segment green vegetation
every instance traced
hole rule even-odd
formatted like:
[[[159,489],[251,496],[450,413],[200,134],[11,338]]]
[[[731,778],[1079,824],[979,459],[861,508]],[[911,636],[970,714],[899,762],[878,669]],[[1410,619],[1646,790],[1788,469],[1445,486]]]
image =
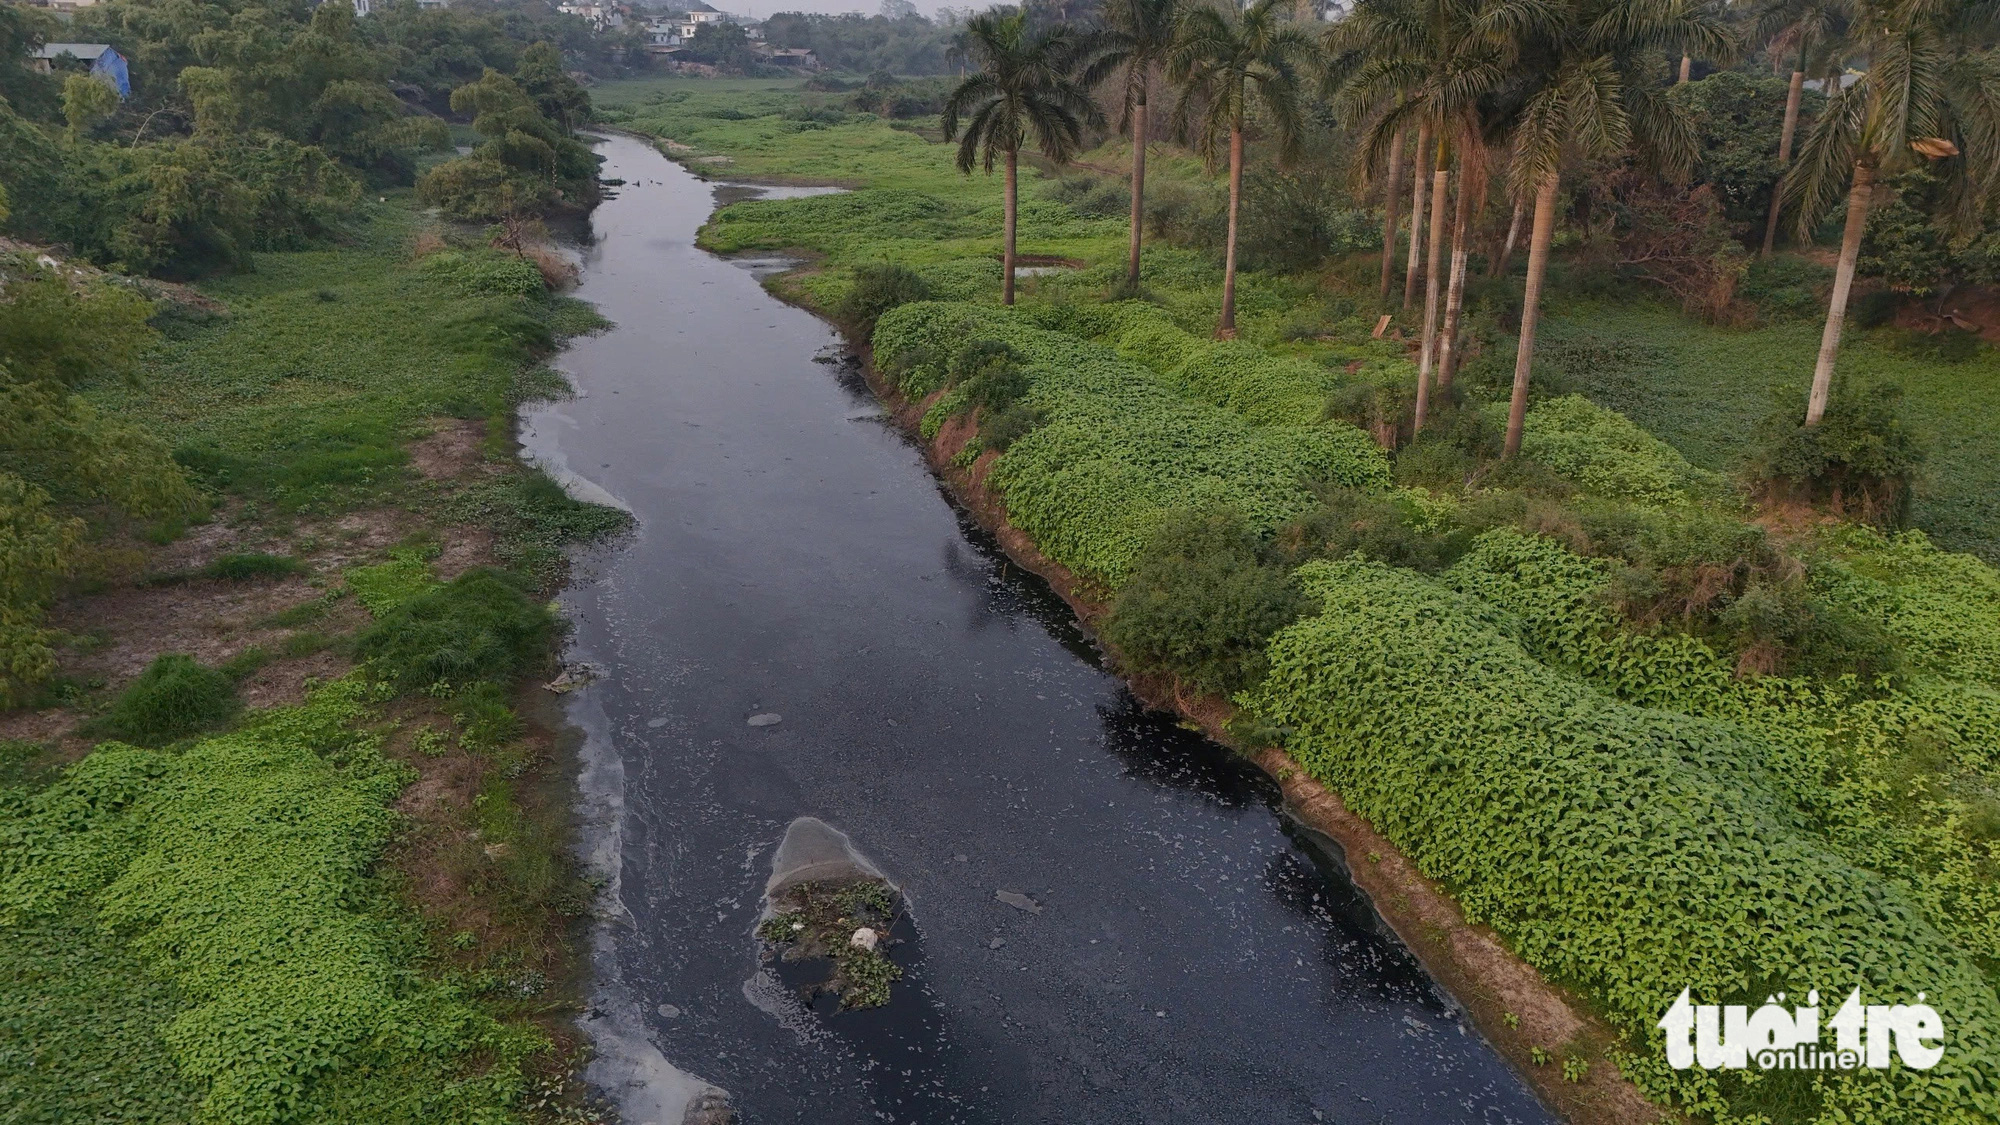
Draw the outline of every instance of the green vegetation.
[[[789,961],[823,958],[833,961],[833,973],[828,980],[806,988],[804,998],[809,1005],[821,992],[837,996],[839,1010],[879,1007],[890,1001],[890,986],[904,974],[887,954],[891,931],[901,914],[900,896],[878,880],[807,882],[788,889],[774,905],[774,914],[759,924],[757,934]],[[855,945],[850,939],[865,926],[877,935],[876,945]]]
[[[536,663],[545,653],[552,621],[546,609],[533,601],[519,583],[500,571],[482,568],[398,602],[377,614],[377,623],[360,636],[359,655],[373,674],[403,690],[451,691],[481,681],[506,682]]]
[[[1817,323],[1786,321],[1745,329],[1702,325],[1663,304],[1586,298],[1558,301],[1544,324],[1546,347],[1537,363],[1536,380],[1584,394],[1625,415],[1705,469],[1729,471],[1739,468],[1779,393],[1803,394],[1808,377],[1798,357],[1811,354],[1820,332]],[[1881,327],[1845,345],[1842,370],[1902,389],[1901,415],[1927,454],[1911,485],[1909,521],[1945,548],[1971,552],[2000,565],[2000,440],[1991,428],[1966,424],[1988,408],[1988,390],[2000,376],[2000,351],[1984,347],[1963,363],[1942,363],[1909,353],[1900,330]]]
[[[877,369],[922,412],[921,434],[1000,498],[1009,519],[1108,608],[1102,631],[1127,666],[1199,691],[1234,693],[1239,731],[1284,745],[1542,971],[1585,998],[1624,1038],[1613,1058],[1647,1095],[1703,1120],[1966,1122],[1994,1116],[2000,837],[2000,705],[1990,636],[2000,635],[2000,571],[1925,536],[1839,522],[1759,522],[1754,481],[1792,481],[1788,504],[1827,506],[1844,489],[1850,512],[1895,525],[1894,504],[1864,512],[1854,489],[1914,476],[1915,523],[1958,512],[1959,545],[1991,542],[1982,481],[1992,437],[1971,426],[1984,350],[1957,367],[1911,354],[1883,327],[1848,350],[1908,387],[1904,411],[1843,387],[1824,423],[1801,438],[1796,402],[1773,431],[1774,386],[1801,387],[1816,336],[1788,318],[1819,303],[1825,274],[1783,258],[1748,274],[1759,331],[1698,322],[1650,298],[1611,300],[1616,271],[1582,254],[1562,266],[1522,422],[1520,456],[1504,458],[1510,359],[1500,310],[1520,295],[1508,277],[1468,287],[1470,361],[1411,435],[1413,366],[1401,342],[1374,336],[1375,261],[1331,261],[1318,275],[1242,274],[1236,341],[1208,339],[1222,285],[1218,243],[1197,222],[1168,217],[1142,259],[1140,299],[1122,299],[1125,244],[1096,188],[1130,161],[1119,143],[1082,155],[1090,167],[1021,190],[1023,250],[1082,265],[1028,281],[1015,309],[993,304],[1001,217],[979,177],[949,178],[950,149],[915,126],[870,117],[796,130],[818,97],[655,84],[607,89],[629,123],[763,177],[807,177],[841,160],[851,194],[723,208],[701,235],[718,251],[791,247],[815,254],[813,267],[772,284],[819,309],[867,308]],[[1685,985],[1707,1001],[1756,1003],[1777,988],[1845,989],[1851,981],[1872,994],[1947,997],[1953,1046],[1938,1068],[1830,1076],[1819,1082],[1667,1069],[1653,1023]],[[1150,163],[1149,197],[1207,198],[1197,163],[1162,146]],[[1769,170],[1746,169],[1738,223],[1760,234]],[[1552,1042],[1533,1046],[1575,1082],[1593,1061]],[[1715,92],[1735,113],[1764,89]]]
[[[5,1082],[26,1081],[32,1109],[77,1111],[105,1073],[145,1111],[184,1108],[215,1120],[480,1120],[505,1111],[526,1085],[522,1062],[543,1043],[536,1032],[501,1024],[471,1001],[462,985],[424,980],[409,970],[422,941],[375,866],[397,823],[388,805],[412,777],[407,768],[382,758],[378,738],[355,733],[375,691],[351,678],[321,688],[305,706],[260,713],[241,729],[171,755],[108,743],[34,795],[8,794],[11,815],[0,820],[0,925],[29,934],[27,950],[9,942],[9,998],[33,1011],[51,987],[80,1000],[140,965],[130,997],[97,1000],[94,1013],[130,1012],[133,1024],[115,1024],[61,1065],[69,1084],[10,1067]],[[95,932],[120,938],[108,959],[84,969],[76,957],[95,943],[52,957],[43,934],[88,916]],[[25,952],[53,974],[25,995],[15,974]],[[129,1055],[104,1053],[152,1026],[165,1053],[139,1034]],[[83,1057],[103,1068],[83,1073]]]
[[[224,672],[204,667],[183,653],[159,655],[119,696],[103,720],[108,734],[139,744],[157,746],[213,726],[233,715],[239,707],[232,678]]]

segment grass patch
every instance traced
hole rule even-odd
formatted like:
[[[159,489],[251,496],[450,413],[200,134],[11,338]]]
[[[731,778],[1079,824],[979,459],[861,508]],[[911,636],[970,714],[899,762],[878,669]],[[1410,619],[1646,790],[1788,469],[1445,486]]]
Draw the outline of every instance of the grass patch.
[[[520,581],[492,568],[477,568],[448,583],[409,598],[383,613],[359,638],[357,652],[373,673],[402,691],[435,691],[440,688],[459,688],[480,680],[505,682],[543,658],[553,622],[546,608],[531,598]]]
[[[1734,472],[1781,392],[1800,394],[1810,381],[1821,326],[1815,321],[1793,321],[1746,329],[1710,326],[1686,317],[1673,307],[1651,301],[1553,300],[1542,321],[1543,345],[1537,353],[1538,372],[1627,416],[1702,468]],[[1990,414],[1993,387],[2000,386],[2000,350],[1985,346],[1961,362],[1946,363],[1909,353],[1893,329],[1848,333],[1840,358],[1841,378],[1901,384],[1903,414],[1928,455],[1912,489],[1910,521],[1948,549],[1968,551],[2000,565],[2000,428],[1972,423]]]
[[[235,694],[235,677],[229,671],[207,668],[185,654],[167,653],[156,658],[113,702],[99,723],[105,733],[140,745],[158,746],[217,725],[231,718],[241,706]]]

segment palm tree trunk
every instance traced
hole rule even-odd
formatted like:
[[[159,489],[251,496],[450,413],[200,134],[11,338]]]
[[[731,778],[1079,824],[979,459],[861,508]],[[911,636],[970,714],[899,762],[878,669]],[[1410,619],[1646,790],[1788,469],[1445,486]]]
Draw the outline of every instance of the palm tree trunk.
[[[1804,75],[1803,68],[1791,72],[1778,156],[1781,178],[1774,187],[1760,255],[1768,255],[1773,252],[1780,218],[1784,172],[1789,163],[1801,106]]]
[[[1443,146],[1441,141],[1439,145],[1440,158],[1433,174],[1428,257],[1426,268],[1426,292],[1420,350],[1417,392],[1412,432],[1420,431],[1427,415],[1430,382],[1436,350],[1437,325],[1440,299],[1439,271],[1444,223],[1444,212],[1449,190],[1449,174],[1442,158]]]
[[[1413,164],[1413,202],[1410,224],[1410,240],[1405,273],[1403,308],[1407,310],[1414,301],[1415,288],[1420,275],[1420,258],[1426,195],[1429,179],[1421,173],[1422,154],[1429,148],[1430,130],[1428,123],[1420,125],[1416,148],[1417,156]]]
[[[1488,277],[1497,277],[1505,274],[1516,246],[1525,210],[1525,201],[1517,199],[1514,204],[1511,220],[1502,248],[1489,270]]]
[[[1393,275],[1395,239],[1399,217],[1402,157],[1405,133],[1399,129],[1394,136],[1391,145],[1384,202],[1385,210],[1379,300],[1387,302]]]
[[[1015,303],[1015,275],[1017,212],[1017,173],[1018,153],[1012,149],[1005,153],[1004,188],[1003,253],[1003,304],[1010,306]]]
[[[1684,54],[1681,58],[1679,66],[1678,84],[1686,84],[1690,79],[1692,58]]]
[[[1147,104],[1146,95],[1143,89],[1138,94],[1133,106],[1132,127],[1134,142],[1131,179],[1131,204],[1129,254],[1127,277],[1127,289],[1136,295],[1140,279],[1144,184],[1147,141]]]
[[[1856,162],[1848,203],[1848,210],[1830,303],[1811,388],[1805,423],[1808,427],[1818,425],[1827,407],[1845,317],[1846,305],[1851,288],[1867,218],[1874,170],[1867,162]]]
[[[1449,276],[1445,302],[1444,323],[1438,366],[1438,385],[1441,390],[1451,385],[1459,357],[1458,340],[1461,326],[1464,290],[1469,254],[1467,239],[1472,202],[1462,161],[1459,188],[1454,209]]]
[[[1217,339],[1233,339],[1236,333],[1234,320],[1237,267],[1238,222],[1244,158],[1244,136],[1241,122],[1232,125],[1230,144],[1229,195],[1223,300],[1220,319],[1215,335]]]
[[[1552,239],[1559,176],[1552,173],[1544,178],[1536,190],[1534,219],[1531,233],[1527,276],[1503,456],[1508,459],[1517,454],[1521,444],[1539,313],[1539,305]]]

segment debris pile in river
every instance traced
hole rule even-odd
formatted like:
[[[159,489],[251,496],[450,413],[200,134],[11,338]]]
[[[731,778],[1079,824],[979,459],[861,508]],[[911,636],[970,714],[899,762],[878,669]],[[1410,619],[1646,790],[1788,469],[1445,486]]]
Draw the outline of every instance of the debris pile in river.
[[[805,988],[807,1005],[820,995],[830,994],[837,997],[840,1010],[878,1007],[888,1002],[891,984],[903,974],[886,953],[897,942],[888,936],[901,910],[900,898],[892,887],[877,878],[813,880],[792,885],[771,903],[774,914],[758,926],[757,935],[788,962],[827,958],[834,964],[831,978]]]

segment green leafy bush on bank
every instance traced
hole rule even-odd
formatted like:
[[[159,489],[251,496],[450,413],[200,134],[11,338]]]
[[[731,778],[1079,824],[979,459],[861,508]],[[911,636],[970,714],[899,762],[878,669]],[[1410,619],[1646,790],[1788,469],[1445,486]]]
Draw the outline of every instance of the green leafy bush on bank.
[[[1707,998],[1756,1003],[1767,984],[1837,994],[1858,983],[1874,996],[1928,995],[1953,1020],[1953,1048],[1936,1070],[1829,1075],[1797,1119],[1971,1123],[2000,1114],[2000,1005],[1973,957],[1926,920],[1904,883],[1848,862],[1819,841],[1773,775],[1767,749],[1739,727],[1616,702],[1524,651],[1518,618],[1411,572],[1364,561],[1310,563],[1299,576],[1323,612],[1280,633],[1270,645],[1271,673],[1246,699],[1263,720],[1283,730],[1293,756],[1452,890],[1472,919],[1494,925],[1521,954],[1555,979],[1585,989],[1632,1038],[1620,1065],[1656,1097],[1673,1096],[1696,1112],[1752,1111],[1769,1090],[1709,1073],[1667,1070],[1653,1023],[1683,987]]]
[[[473,1006],[450,984],[425,981],[409,968],[417,936],[372,871],[397,823],[389,806],[412,775],[381,756],[375,738],[353,733],[371,698],[371,688],[349,678],[320,688],[304,706],[261,713],[242,729],[170,754],[107,743],[33,796],[4,798],[10,815],[0,818],[0,933],[28,933],[83,911],[142,958],[149,978],[173,989],[172,1017],[160,1032],[174,1071],[157,1076],[164,1092],[199,1087],[203,1118],[247,1123],[316,1120],[489,1122],[526,1088],[522,1060],[544,1044],[538,1032],[504,1026]],[[12,1004],[37,1002],[3,991]]]
[[[902,306],[881,317],[874,337],[877,360],[895,372],[904,392],[919,398],[944,385],[948,361],[968,340],[998,339],[1020,356],[1029,387],[1023,400],[1042,414],[1043,423],[1011,443],[990,477],[1005,497],[1010,516],[1055,560],[1088,578],[1117,586],[1169,509],[1231,506],[1259,531],[1266,531],[1310,506],[1312,481],[1376,487],[1388,483],[1387,460],[1365,435],[1341,422],[1311,427],[1259,427],[1224,409],[1186,400],[1165,387],[1145,368],[1117,357],[1110,348],[1026,323],[1029,313],[1011,315],[991,306],[930,302]]]

